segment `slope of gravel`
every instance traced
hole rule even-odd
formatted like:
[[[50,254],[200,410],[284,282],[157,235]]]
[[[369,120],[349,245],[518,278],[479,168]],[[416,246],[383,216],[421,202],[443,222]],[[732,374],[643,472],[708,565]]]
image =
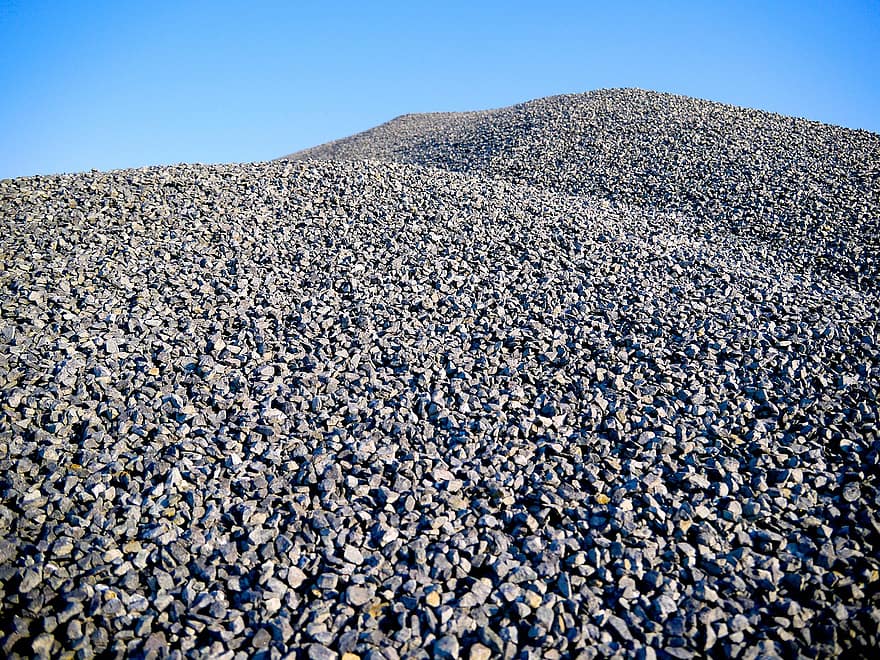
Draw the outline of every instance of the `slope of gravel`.
[[[866,652],[880,643],[878,484],[880,364],[877,297],[823,272],[807,270],[765,241],[731,234],[723,221],[609,203],[484,177],[389,163],[278,163],[174,167],[0,181],[2,320],[0,340],[0,651],[7,656],[399,658],[729,657],[823,657]]]
[[[806,264],[844,274],[863,287],[876,287],[880,266],[880,135],[754,110],[680,96],[633,89],[617,89],[546,98],[492,111],[407,115],[360,134],[288,156],[297,159],[373,159],[429,165],[457,171],[476,171],[573,194],[588,194],[628,203],[682,211],[723,221],[731,232],[757,236],[786,250]]]

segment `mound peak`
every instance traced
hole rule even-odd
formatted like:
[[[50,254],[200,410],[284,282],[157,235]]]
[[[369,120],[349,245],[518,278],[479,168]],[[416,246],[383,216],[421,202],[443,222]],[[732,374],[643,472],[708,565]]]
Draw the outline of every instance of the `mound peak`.
[[[494,110],[403,115],[363,133],[289,155],[288,159],[374,160],[405,163],[487,175],[571,194],[595,196],[613,201],[707,217],[724,222],[729,231],[788,247],[810,265],[833,270],[870,287],[880,272],[877,238],[880,232],[880,135],[767,112],[665,93],[625,88],[553,96]]]

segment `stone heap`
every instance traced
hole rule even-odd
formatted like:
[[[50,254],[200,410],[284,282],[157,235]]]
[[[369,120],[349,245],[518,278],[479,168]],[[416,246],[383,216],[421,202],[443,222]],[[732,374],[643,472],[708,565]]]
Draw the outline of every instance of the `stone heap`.
[[[688,99],[627,90],[548,99],[489,113],[412,116],[303,155],[309,160],[218,166],[193,165],[0,180],[0,653],[8,657],[372,658],[821,657],[866,653],[880,644],[880,431],[880,304],[876,277],[878,136]]]

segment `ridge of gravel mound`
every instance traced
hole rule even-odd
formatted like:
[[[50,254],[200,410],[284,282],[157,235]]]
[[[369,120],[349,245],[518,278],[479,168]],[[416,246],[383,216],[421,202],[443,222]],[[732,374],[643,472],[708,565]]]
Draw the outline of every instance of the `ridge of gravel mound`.
[[[501,109],[476,112],[405,115],[361,134],[286,156],[295,159],[372,159],[419,164],[466,172],[476,171],[572,194],[586,194],[625,203],[679,211],[724,221],[731,232],[758,237],[798,255],[805,261],[847,276],[862,287],[876,288],[880,268],[880,135],[766,112],[681,96],[634,89],[618,89],[544,98]]]
[[[880,490],[878,298],[821,269],[808,269],[763,239],[730,233],[722,220],[604,201],[487,177],[392,162],[277,162],[251,165],[183,166],[0,181],[0,346],[0,652],[9,657],[415,658],[822,657],[867,653],[880,644]]]

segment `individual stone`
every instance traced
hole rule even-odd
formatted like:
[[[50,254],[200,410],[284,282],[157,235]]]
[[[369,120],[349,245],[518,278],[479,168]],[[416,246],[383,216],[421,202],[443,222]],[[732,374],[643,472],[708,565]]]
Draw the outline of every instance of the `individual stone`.
[[[734,522],[738,521],[742,515],[742,506],[737,500],[729,499],[726,504],[725,508],[723,512],[723,517],[727,520]]]
[[[321,575],[317,578],[316,585],[319,589],[331,591],[336,589],[339,581],[339,576],[331,573],[326,573]]]
[[[478,643],[472,645],[469,650],[469,660],[487,660],[492,657],[492,653],[488,647]]]
[[[355,607],[359,607],[369,602],[373,597],[374,591],[368,587],[356,586],[352,586],[347,588],[345,593],[346,601],[351,605]]]
[[[607,620],[609,625],[613,630],[617,637],[623,641],[627,642],[632,641],[633,637],[626,622],[622,618],[615,615],[610,615]]]
[[[36,637],[32,643],[31,648],[34,654],[39,657],[50,657],[54,643],[54,639],[52,635],[44,633]]]
[[[334,660],[339,657],[337,653],[326,647],[320,644],[311,644],[308,648],[308,654],[309,660]],[[345,654],[349,656],[353,654]]]
[[[456,660],[459,656],[459,642],[454,636],[445,636],[435,640],[433,647],[434,657],[443,660]]]
[[[851,503],[857,501],[861,497],[860,486],[856,483],[852,482],[843,486],[842,494],[844,500]]]
[[[266,628],[260,628],[254,635],[251,641],[252,646],[256,649],[263,649],[268,647],[271,642],[271,634]]]
[[[363,563],[364,559],[363,555],[360,550],[351,546],[346,546],[343,555],[346,561],[356,565],[359,565]]]
[[[29,593],[39,586],[43,578],[42,567],[31,567],[24,571],[19,587],[19,591],[22,593]]]
[[[287,568],[287,582],[290,587],[294,589],[298,589],[303,584],[306,579],[306,575],[300,568],[293,566]]]

